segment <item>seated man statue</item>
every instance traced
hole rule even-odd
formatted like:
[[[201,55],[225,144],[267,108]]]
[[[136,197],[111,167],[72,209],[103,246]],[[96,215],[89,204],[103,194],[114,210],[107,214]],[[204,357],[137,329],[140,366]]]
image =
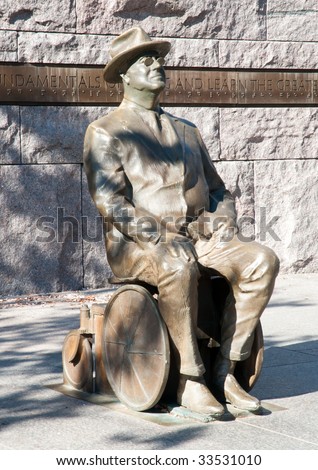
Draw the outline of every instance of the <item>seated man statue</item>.
[[[107,115],[90,124],[86,133],[84,148],[84,161],[90,193],[105,222],[105,239],[108,261],[115,276],[123,280],[139,280],[157,287],[159,309],[170,334],[172,344],[179,358],[180,376],[177,394],[178,404],[196,412],[218,417],[224,412],[223,405],[215,398],[221,396],[236,407],[252,411],[260,408],[260,401],[243,390],[234,377],[236,363],[249,357],[257,323],[272,294],[279,263],[274,252],[254,241],[244,242],[239,239],[233,200],[211,161],[196,125],[167,114],[159,105],[159,96],[165,85],[164,58],[172,45],[166,41],[152,40],[141,27],[134,27],[115,38],[111,44],[110,55],[111,59],[104,69],[104,78],[108,83],[123,83],[124,95],[120,106]],[[226,279],[231,287],[232,301],[227,301],[222,315],[220,348],[213,373],[215,392],[211,392],[204,380],[205,369],[199,352],[197,338],[198,284],[202,269],[217,272]]]

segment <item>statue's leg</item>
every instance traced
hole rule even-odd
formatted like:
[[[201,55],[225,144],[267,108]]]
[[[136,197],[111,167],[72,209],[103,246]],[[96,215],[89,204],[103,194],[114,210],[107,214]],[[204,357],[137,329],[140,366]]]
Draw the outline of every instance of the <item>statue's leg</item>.
[[[157,262],[158,276],[158,287],[159,295],[158,299],[159,309],[169,330],[174,349],[180,364],[180,376],[177,394],[177,403],[194,411],[207,414],[217,417],[222,415],[224,411],[223,407],[214,397],[207,387],[203,378],[205,371],[199,351],[196,333],[198,302],[198,280],[200,276],[197,261],[185,261],[181,258],[168,257]]]
[[[278,271],[279,263],[274,251],[255,242],[242,242],[235,237],[229,242],[207,242],[211,245],[209,250],[205,249],[205,254],[200,256],[201,245],[198,246],[199,262],[205,266],[210,267],[222,274],[229,282],[232,290],[228,297],[224,310],[221,323],[221,346],[219,356],[216,362],[215,375],[215,384],[224,389],[225,398],[237,407],[254,410],[261,406],[257,399],[247,394],[239,385],[234,377],[235,366],[237,361],[241,361],[249,357],[254,337],[254,330],[271,296]]]
[[[203,377],[205,369],[199,352],[196,331],[198,304],[198,280],[200,276],[198,265],[195,259],[188,259],[182,256],[177,257],[171,256],[169,248],[166,252],[163,244],[157,254],[156,249],[146,250],[139,250],[137,246],[130,254],[129,272],[119,273],[119,277],[132,277],[156,286],[158,290],[158,304],[159,310],[167,326],[170,336],[173,349],[179,366],[180,376],[177,397],[178,403],[194,411],[219,417],[224,411],[223,407],[213,396],[205,384]]]

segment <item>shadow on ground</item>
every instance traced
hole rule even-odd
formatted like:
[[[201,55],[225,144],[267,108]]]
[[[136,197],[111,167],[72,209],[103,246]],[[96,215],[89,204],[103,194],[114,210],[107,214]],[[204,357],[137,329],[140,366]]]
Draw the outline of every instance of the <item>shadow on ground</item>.
[[[37,306],[37,310],[33,315],[24,317],[24,309],[18,309],[12,318],[10,309],[2,311],[1,324],[0,366],[1,370],[1,406],[0,423],[1,427],[16,425],[22,422],[46,419],[52,420],[76,416],[83,403],[79,400],[66,397],[61,394],[48,392],[46,387],[51,383],[62,383],[62,374],[61,351],[64,338],[70,330],[78,327],[78,307],[63,307],[63,314],[53,316],[54,308],[50,308]],[[290,397],[309,394],[318,390],[317,362],[318,358],[318,341],[308,337],[299,338],[300,342],[282,347],[275,346],[275,339],[270,337],[265,340],[267,346],[262,373],[253,393],[264,401],[279,398]],[[168,433],[171,438],[171,446],[179,440],[184,442],[190,431],[179,430]],[[120,436],[113,437],[123,442],[130,437],[123,432]],[[200,433],[204,426],[198,425],[191,432]],[[165,446],[169,447],[170,438],[166,435]]]

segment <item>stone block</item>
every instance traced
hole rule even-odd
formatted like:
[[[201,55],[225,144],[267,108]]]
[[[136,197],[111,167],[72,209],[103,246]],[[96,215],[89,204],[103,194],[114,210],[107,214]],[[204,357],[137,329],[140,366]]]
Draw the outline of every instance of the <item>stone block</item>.
[[[168,106],[164,107],[165,111],[177,117],[194,123],[198,128],[212,160],[218,160],[220,153],[220,137],[219,116],[219,112],[218,108],[206,107],[173,107]]]
[[[29,107],[21,106],[21,149],[23,163],[82,163],[83,144],[85,132],[89,123],[106,113],[109,108],[97,107],[78,107],[48,106]]]
[[[255,208],[257,227],[256,226],[257,239],[268,246],[274,249],[281,261],[281,272],[302,273],[318,272],[318,247],[317,243],[318,233],[317,225],[318,211],[318,176],[316,160],[287,160],[279,161],[255,162]]]
[[[267,16],[268,39],[271,40],[294,41],[318,41],[318,31],[317,27],[318,21],[318,6],[316,0],[286,0],[268,1]]]
[[[99,214],[88,190],[86,174],[83,171],[82,188],[82,204],[83,216],[82,220],[83,228],[82,234],[83,238],[83,259],[84,281],[84,288],[97,288],[104,287],[108,285],[107,279],[112,275],[112,273],[107,261],[106,251],[104,242],[102,218]]]
[[[81,229],[81,165],[1,165],[0,170],[0,202],[3,221],[0,233],[0,275],[1,295],[48,292],[66,290],[82,289],[83,283]]]
[[[19,54],[18,61],[23,62],[81,64],[104,65],[109,59],[109,46],[114,36],[91,35],[87,34],[83,35],[77,34],[20,32],[19,37]],[[173,45],[172,49],[167,58],[167,65],[172,66],[193,66],[218,67],[218,41],[207,39],[191,39],[177,38],[172,41]]]
[[[0,29],[15,30],[38,31],[64,31],[75,32],[76,24],[76,19],[75,2],[68,0],[59,0],[58,4],[55,2],[48,2],[44,0],[29,0],[26,2],[23,0],[2,0],[0,7]]]
[[[207,39],[188,39],[180,38],[172,39],[166,38],[172,43],[172,47],[166,58],[166,66],[183,67],[219,67],[219,54],[218,41]]]
[[[223,180],[227,189],[229,190],[234,198],[237,215],[237,223],[243,237],[250,237],[254,236],[255,223],[254,202],[254,162],[220,162],[215,162],[216,169]]]
[[[228,2],[228,0],[220,0],[216,2],[194,2],[187,0],[182,0],[175,2],[168,0],[111,0],[106,3],[102,0],[77,0],[77,32],[81,33],[104,34],[119,34],[125,30],[136,25],[140,25],[152,36],[164,37],[215,38],[265,39],[266,33],[265,11],[260,2],[245,0],[238,2]]]
[[[220,122],[221,130],[221,159],[228,160],[254,160],[277,159],[312,159],[318,157],[318,125],[317,121],[318,111],[314,108],[239,108],[235,109],[223,108],[221,112]]]
[[[20,125],[19,110],[18,106],[0,106],[0,164],[9,164],[20,163],[21,158],[20,151]]]
[[[13,31],[0,31],[0,61],[8,62],[12,61],[12,62],[17,60],[17,32]]]
[[[108,59],[108,53],[110,38],[105,36],[68,34],[58,33],[45,33],[21,32],[19,35],[19,56],[18,61],[23,62],[52,63],[71,64],[83,64],[104,65]]]
[[[289,12],[296,11],[310,11],[315,10],[315,7],[317,7],[317,0],[268,0],[268,6],[267,8],[268,12],[283,11]]]
[[[277,68],[284,69],[293,68],[314,69],[318,67],[317,46],[315,43],[304,42],[262,41],[222,41],[219,42],[219,61],[220,67],[233,68]]]

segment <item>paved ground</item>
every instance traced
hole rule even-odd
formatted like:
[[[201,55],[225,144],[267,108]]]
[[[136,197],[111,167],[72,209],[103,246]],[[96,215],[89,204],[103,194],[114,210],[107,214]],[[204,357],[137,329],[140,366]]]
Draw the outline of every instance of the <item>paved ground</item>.
[[[96,404],[70,397],[49,387],[62,382],[61,350],[64,337],[70,330],[78,327],[79,303],[85,295],[88,302],[107,299],[108,291],[99,291],[80,293],[67,293],[33,299],[1,299],[0,308],[1,333],[0,354],[1,373],[0,378],[0,449],[85,449],[114,450],[125,449],[152,450],[180,449],[195,450],[254,450],[277,449],[318,450],[318,275],[280,275],[273,297],[262,320],[266,347],[264,367],[260,378],[252,392],[262,400],[267,413],[263,415],[250,415],[221,422],[203,423],[173,418],[166,420],[147,414],[128,413],[120,404]]]

